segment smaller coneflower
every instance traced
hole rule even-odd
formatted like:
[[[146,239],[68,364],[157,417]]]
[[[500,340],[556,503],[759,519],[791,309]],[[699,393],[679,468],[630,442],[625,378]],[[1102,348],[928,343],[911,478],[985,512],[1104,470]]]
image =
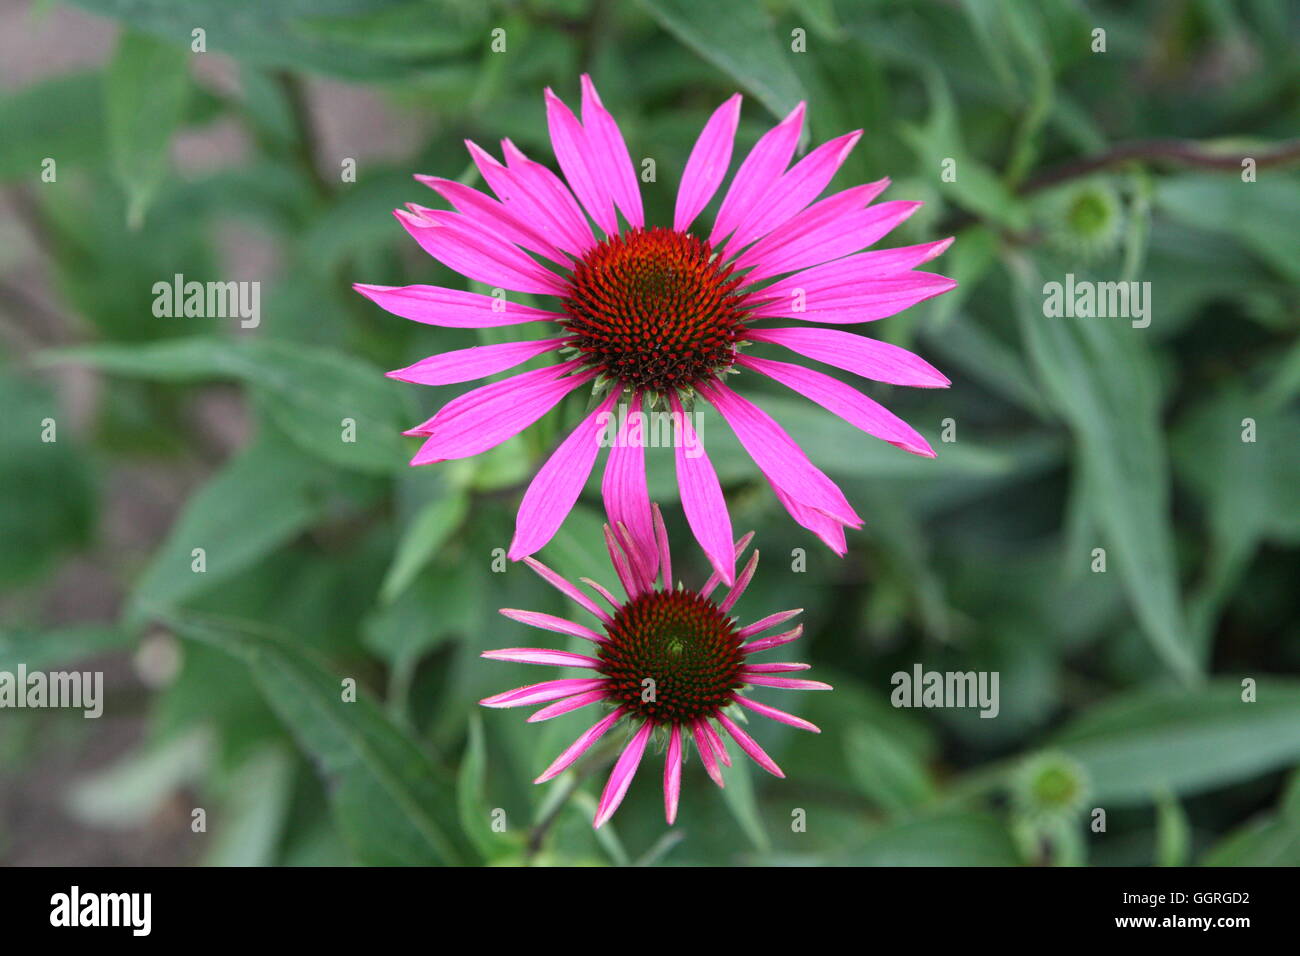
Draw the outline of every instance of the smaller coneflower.
[[[561,753],[534,782],[541,783],[562,773],[619,723],[632,731],[600,797],[593,825],[600,828],[621,804],[653,734],[660,732],[665,740],[664,798],[667,821],[673,824],[677,814],[683,758],[692,739],[707,773],[719,787],[724,784],[720,766],[732,764],[719,727],[762,768],[781,778],[784,772],[737,722],[739,707],[801,729],[820,732],[812,723],[739,693],[748,686],[827,691],[830,685],[781,675],[808,669],[806,663],[754,662],[751,655],[794,641],[801,635],[802,625],[765,638],[757,636],[795,618],[801,610],[782,611],[742,627],[729,613],[754,576],[759,554],[755,550],[733,585],[719,602],[710,597],[722,580],[715,572],[697,592],[673,585],[669,550],[661,512],[653,507],[655,555],[643,553],[625,526],[604,527],[610,557],[627,597],[623,603],[598,583],[583,579],[609,606],[607,610],[563,577],[531,557],[524,559],[542,578],[598,619],[604,632],[540,612],[502,609],[501,614],[524,624],[586,639],[595,645],[594,656],[540,648],[515,648],[484,652],[489,659],[591,670],[590,678],[564,678],[521,687],[482,700],[484,706],[499,708],[546,704],[528,719],[539,722],[597,703],[610,710]],[[752,532],[734,543],[738,561],[752,539]]]

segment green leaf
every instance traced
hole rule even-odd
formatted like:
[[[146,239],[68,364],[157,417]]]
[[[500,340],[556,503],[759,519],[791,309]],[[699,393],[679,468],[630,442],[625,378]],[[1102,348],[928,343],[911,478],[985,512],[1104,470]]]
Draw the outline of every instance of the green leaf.
[[[1090,493],[1087,499],[1099,509],[1098,518],[1138,619],[1157,656],[1181,679],[1192,680],[1199,668],[1190,644],[1181,603],[1169,521],[1168,474],[1157,378],[1142,330],[1121,319],[1086,319],[1044,316],[1037,275],[1026,260],[1011,260],[1017,314],[1026,346],[1043,388],[1073,432]]]
[[[219,584],[269,554],[315,522],[324,511],[332,473],[320,463],[281,441],[264,439],[238,454],[185,503],[185,507],[133,591],[128,619],[138,623],[145,608],[171,608]],[[195,549],[202,549],[203,571],[195,571]]]
[[[759,852],[765,854],[771,851],[771,842],[759,812],[751,771],[747,758],[735,756],[730,767],[721,767],[725,784],[723,794],[726,805],[741,829]]]
[[[468,512],[469,499],[462,491],[451,491],[445,496],[424,506],[413,519],[398,548],[381,587],[381,599],[386,603],[391,602],[405,590],[415,578],[434,558],[460,525]]]
[[[69,419],[64,416],[53,393],[37,384],[0,373],[0,465],[0,588],[36,578],[43,573],[66,551],[86,543],[91,535],[96,511],[90,469],[77,450]]]
[[[1177,799],[1166,791],[1161,791],[1157,798],[1156,864],[1162,866],[1186,866],[1190,851],[1190,828],[1186,815]]]
[[[783,118],[806,94],[789,61],[791,54],[774,33],[772,24],[761,5],[744,0],[716,0],[707,4],[684,0],[641,0],[642,5],[664,28],[681,42],[755,95],[774,115]]]
[[[461,33],[475,27],[481,16],[468,5],[455,4],[432,8],[423,0],[280,0],[272,4],[261,0],[76,0],[77,4],[93,12],[124,21],[135,28],[189,46],[193,29],[203,28],[208,51],[220,50],[240,59],[269,66],[303,68],[351,79],[377,79],[399,77],[435,66],[449,45],[445,35],[433,43],[434,31],[425,32],[426,43],[401,46],[381,41],[402,25],[395,13],[383,20],[384,13],[405,6],[416,15],[423,10],[425,21],[434,20],[445,33]]]
[[[1140,691],[1107,700],[1068,725],[1051,743],[1085,765],[1091,784],[1093,797],[1101,807],[1147,804],[1163,788],[1181,798],[1244,780],[1300,761],[1300,681],[1259,675],[1256,702],[1243,702],[1240,682],[1219,679],[1198,690],[1164,688]]]
[[[266,746],[253,753],[235,770],[226,790],[212,847],[204,856],[203,863],[208,866],[272,866],[278,862],[279,845],[288,824],[295,771],[294,759],[286,744]]]
[[[852,727],[844,742],[847,763],[852,781],[860,792],[877,807],[890,815],[902,815],[913,811],[934,799],[934,789],[926,771],[912,752],[893,738],[870,725],[860,724]]]
[[[314,758],[328,782],[336,820],[358,863],[374,865],[453,865],[472,861],[475,855],[464,838],[455,814],[456,800],[452,779],[361,691],[353,702],[344,700],[341,679],[283,636],[249,624],[193,615],[171,619],[181,636],[213,644],[241,658],[269,703],[306,752]]]
[[[84,363],[109,373],[170,382],[190,382],[208,379],[239,379],[265,400],[270,414],[287,435],[303,448],[336,465],[379,474],[396,470],[404,464],[406,450],[401,436],[403,415],[400,394],[378,369],[361,360],[335,351],[279,340],[238,341],[208,336],[191,336],[179,340],[139,346],[94,346],[48,353],[45,361]]]
[[[170,141],[184,114],[190,87],[188,76],[189,53],[183,47],[134,32],[124,32],[105,76],[107,138],[114,174],[128,195],[128,222],[134,229],[142,225],[145,212],[167,170]]]
[[[1300,236],[1294,226],[1300,218],[1300,181],[1293,173],[1260,169],[1257,182],[1244,182],[1239,174],[1186,174],[1164,178],[1159,182],[1155,196],[1156,208],[1176,221],[1215,233],[1232,236],[1293,282],[1300,281]],[[1249,155],[1250,149],[1239,150],[1240,155]]]
[[[1020,863],[1014,844],[1005,826],[994,817],[980,814],[955,813],[908,821],[878,832],[862,847],[853,850],[837,862],[857,866],[1011,866]]]
[[[29,671],[57,669],[119,650],[131,644],[134,638],[129,632],[113,627],[94,625],[81,625],[42,631],[17,630],[0,632],[0,671],[14,672],[20,664],[25,664]]]
[[[38,182],[43,171],[41,163],[48,158],[56,161],[55,172],[58,176],[70,166],[98,158],[103,146],[102,111],[103,92],[98,77],[87,72],[60,76],[28,85],[0,97],[0,129],[4,129],[4,149],[0,151],[0,179]]]

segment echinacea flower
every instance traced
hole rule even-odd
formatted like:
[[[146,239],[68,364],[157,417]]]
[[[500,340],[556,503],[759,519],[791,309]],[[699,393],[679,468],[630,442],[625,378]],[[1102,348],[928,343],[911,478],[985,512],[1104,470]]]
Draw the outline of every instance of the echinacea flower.
[[[591,677],[554,679],[521,687],[481,700],[484,706],[502,708],[546,704],[527,720],[541,721],[596,704],[609,710],[564,750],[534,782],[542,783],[559,775],[617,726],[630,733],[602,793],[592,825],[600,828],[621,804],[655,731],[666,739],[663,783],[666,819],[673,824],[678,808],[683,758],[692,740],[709,777],[720,787],[725,785],[719,765],[732,765],[719,726],[756,764],[780,778],[785,774],[727,710],[738,707],[798,728],[820,733],[814,724],[740,693],[746,686],[829,691],[826,683],[782,676],[809,668],[803,663],[753,661],[752,656],[798,639],[803,625],[771,636],[757,636],[797,617],[799,610],[777,612],[743,627],[729,613],[753,577],[759,558],[756,550],[721,601],[711,598],[721,579],[716,571],[697,592],[673,585],[671,561],[661,513],[656,505],[652,510],[655,555],[646,554],[624,524],[604,529],[609,554],[627,598],[622,602],[598,583],[583,579],[608,605],[608,610],[554,571],[529,556],[523,560],[545,580],[597,618],[602,631],[541,612],[503,609],[501,614],[527,625],[585,639],[596,645],[592,656],[544,648],[514,648],[484,652],[483,658],[587,670]],[[752,532],[734,543],[733,553],[738,560],[752,539]]]
[[[804,123],[804,103],[762,137],[739,165],[709,230],[691,230],[727,174],[742,100],[737,93],[713,112],[691,152],[680,181],[672,227],[646,225],[636,171],[620,129],[584,74],[580,120],[549,88],[545,94],[550,137],[564,179],[504,139],[504,164],[470,141],[471,158],[496,198],[450,179],[418,176],[454,208],[445,211],[414,204],[394,212],[408,232],[440,263],[497,291],[492,296],[438,287],[356,285],[356,289],[395,315],[442,327],[485,328],[539,322],[551,327],[541,338],[448,351],[388,374],[406,382],[445,386],[494,375],[544,355],[559,362],[477,388],[456,398],[408,434],[426,437],[413,466],[477,455],[522,432],[575,390],[591,382],[600,402],[542,466],[523,497],[509,556],[516,561],[547,544],[573,507],[594,465],[609,412],[624,397],[634,410],[665,407],[675,416],[677,474],[686,521],[725,583],[735,580],[731,525],[718,477],[706,454],[682,454],[695,437],[684,411],[699,396],[721,413],[791,516],[842,555],[846,550],[844,528],[863,523],[842,493],[771,417],[724,382],[729,373],[745,370],[774,379],[864,431],[912,453],[933,457],[931,446],[913,428],[855,388],[819,370],[740,351],[751,343],[766,343],[865,378],[900,385],[944,388],[949,380],[918,356],[886,342],[816,325],[855,324],[880,319],[953,288],[954,280],[914,269],[943,252],[952,240],[863,252],[917,210],[920,202],[873,202],[890,182],[886,178],[819,198],[861,135],[857,130],[824,143],[790,166]],[[642,446],[615,441],[607,463],[603,491],[610,520],[624,523],[645,552],[654,552]],[[547,308],[505,301],[505,291],[552,298],[558,306]],[[797,319],[805,325],[766,327],[772,319]]]

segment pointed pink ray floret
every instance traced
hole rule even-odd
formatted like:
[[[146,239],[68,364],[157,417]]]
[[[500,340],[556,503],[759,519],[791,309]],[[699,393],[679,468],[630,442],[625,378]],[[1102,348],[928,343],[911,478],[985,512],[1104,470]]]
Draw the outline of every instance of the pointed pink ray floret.
[[[801,627],[770,638],[745,641],[799,614],[798,610],[772,614],[743,627],[727,614],[753,579],[758,561],[757,550],[720,603],[707,597],[721,580],[716,572],[698,592],[674,586],[663,519],[658,506],[651,506],[651,530],[644,542],[624,526],[606,528],[606,541],[627,598],[621,601],[603,587],[598,590],[614,609],[611,616],[569,581],[531,557],[526,562],[546,581],[595,616],[600,630],[537,612],[503,609],[502,614],[524,624],[589,640],[595,645],[594,656],[544,648],[512,648],[483,652],[483,657],[500,661],[579,668],[598,677],[564,678],[518,688],[480,701],[485,706],[499,708],[544,704],[528,721],[543,721],[596,704],[610,708],[544,769],[535,782],[552,780],[604,741],[614,741],[619,753],[597,805],[593,825],[598,828],[612,816],[624,798],[653,737],[660,736],[665,757],[663,781],[665,815],[669,825],[676,821],[681,793],[682,763],[692,743],[708,776],[720,787],[726,783],[721,768],[732,764],[718,727],[733,739],[742,752],[776,777],[785,774],[737,720],[746,711],[804,731],[820,732],[813,723],[739,692],[748,685],[810,690],[831,689],[821,682],[775,676],[808,669],[802,662],[756,662],[751,655],[797,638]],[[690,687],[713,681],[725,702],[701,703],[698,694],[675,681],[672,660],[691,661]],[[638,661],[638,648],[674,641],[674,655],[651,653]],[[694,624],[683,632],[696,635],[684,646],[673,622],[687,619]],[[734,542],[735,557],[740,558],[750,541],[751,533]],[[647,677],[657,691],[648,702],[643,692]],[[615,741],[611,731],[626,725]],[[605,755],[613,759],[614,746]]]
[[[627,528],[642,572],[653,571],[664,557],[652,542],[645,448],[621,417],[616,440],[608,443],[611,415],[656,409],[671,416],[676,476],[687,523],[723,584],[736,584],[731,525],[720,481],[682,399],[697,395],[722,414],[791,518],[840,554],[847,552],[845,531],[863,524],[838,488],[765,411],[723,383],[739,369],[773,380],[868,434],[916,456],[935,456],[924,436],[850,384],[802,364],[739,351],[749,343],[868,380],[920,388],[946,388],[950,381],[920,357],[895,345],[835,327],[881,320],[953,288],[953,279],[916,269],[947,250],[951,238],[897,248],[871,248],[916,211],[919,202],[876,201],[889,184],[887,177],[826,194],[863,132],[848,131],[795,158],[808,113],[801,102],[742,156],[727,186],[742,103],[737,93],[712,112],[688,156],[678,187],[671,229],[646,223],[636,166],[622,132],[589,76],[582,75],[577,113],[548,87],[542,99],[558,174],[503,139],[500,160],[472,141],[466,144],[486,190],[436,176],[416,176],[452,208],[438,209],[412,203],[394,214],[413,239],[439,263],[494,290],[488,295],[426,285],[397,287],[357,284],[356,290],[393,314],[437,327],[480,329],[540,323],[545,327],[516,341],[447,351],[388,374],[414,384],[449,385],[512,372],[525,363],[552,362],[464,393],[409,433],[425,438],[413,466],[479,455],[521,433],[589,382],[602,398],[552,453],[525,492],[508,556],[515,561],[536,553],[554,536],[581,494],[605,444],[610,445],[600,486],[611,526]],[[542,307],[511,301],[514,293],[541,297]],[[701,224],[703,213],[719,195],[716,217]]]

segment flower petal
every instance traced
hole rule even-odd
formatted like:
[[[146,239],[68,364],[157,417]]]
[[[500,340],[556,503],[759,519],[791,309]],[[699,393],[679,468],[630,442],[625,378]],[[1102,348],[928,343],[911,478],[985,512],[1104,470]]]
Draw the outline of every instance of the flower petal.
[[[741,107],[742,97],[738,92],[717,108],[705,125],[691,152],[684,169],[677,195],[674,219],[674,231],[686,232],[699,214],[709,203],[725,175],[730,162]]]
[[[617,218],[612,196],[590,155],[585,131],[570,109],[547,87],[545,91],[547,122],[554,153],[568,183],[586,211],[607,235],[618,234]]]
[[[769,628],[785,622],[802,613],[803,609],[793,609],[772,614],[742,628],[738,632],[738,636],[744,639],[759,633]]]
[[[562,576],[539,561],[531,557],[526,557],[522,561],[556,589],[602,621],[607,624],[612,622],[611,616],[574,585]]]
[[[799,447],[773,419],[755,405],[742,398],[722,383],[716,381],[698,386],[700,393],[714,405],[736,434],[741,443],[760,468],[779,483],[784,491],[805,505],[823,512],[841,522],[856,527],[862,523],[836,485],[811,463]]]
[[[750,642],[742,647],[742,652],[748,655],[770,649],[799,639],[802,635],[803,625],[801,624],[785,632],[765,638]]]
[[[516,560],[534,553],[550,541],[574,506],[589,476],[600,447],[599,437],[604,428],[602,417],[616,403],[620,393],[615,389],[560,445],[533,479],[524,495],[517,517],[515,534],[509,552],[509,559]]]
[[[750,736],[723,713],[717,713],[716,718],[745,752],[761,767],[779,778],[784,778],[784,774],[779,767]]]
[[[509,648],[482,652],[481,656],[486,659],[511,662],[563,667],[598,668],[601,664],[597,659],[569,652],[542,648]]]
[[[752,295],[751,302],[769,298],[787,298],[797,291],[802,291],[806,297],[834,296],[868,289],[873,282],[887,278],[905,278],[909,271],[943,253],[953,242],[952,237],[942,240],[916,245],[856,253],[827,263],[811,267],[777,281]]]
[[[581,78],[582,92],[582,120],[592,164],[598,172],[614,202],[632,227],[640,228],[644,227],[644,216],[637,177],[627,146],[616,121],[604,107],[589,75],[583,74]]]
[[[733,180],[723,201],[708,242],[716,248],[722,240],[740,226],[771,189],[786,168],[794,152],[801,134],[806,105],[802,100],[787,117],[761,137],[742,163]]]
[[[533,627],[579,637],[597,643],[603,643],[607,638],[584,626],[563,618],[543,613],[507,608],[502,608],[498,612],[508,618]]]
[[[566,750],[559,755],[545,771],[535,779],[533,783],[542,783],[552,778],[565,770],[610,729],[625,714],[625,708],[620,706],[580,735]]]
[[[733,694],[734,699],[743,706],[757,713],[790,726],[816,733],[822,732],[817,726],[806,720],[790,714],[774,707],[755,701],[738,694]]]
[[[645,574],[652,580],[657,572],[659,555],[656,544],[652,511],[647,486],[644,441],[629,435],[632,422],[641,409],[641,395],[637,393],[630,404],[627,417],[619,425],[607,459],[602,484],[602,495],[610,523],[615,526],[624,525],[632,537],[637,558],[643,563]]]
[[[788,300],[780,298],[757,305],[751,314],[756,318],[787,317],[805,321],[836,324],[854,324],[876,320],[896,314],[911,306],[942,294],[956,287],[956,280],[940,275],[919,271],[871,280],[862,284],[854,291],[815,294],[797,293]]]
[[[608,695],[604,689],[598,689],[575,695],[548,705],[542,708],[527,718],[527,722],[538,722],[547,720],[603,700],[607,699]]]
[[[524,706],[555,700],[561,698],[602,688],[606,685],[605,679],[565,678],[528,685],[488,697],[480,701],[481,706],[500,708]]]
[[[669,392],[668,398],[674,416],[675,432],[674,450],[678,483],[683,510],[689,526],[716,573],[729,585],[734,582],[736,557],[732,545],[732,525],[718,477],[698,437],[675,392]]]
[[[569,393],[594,377],[594,372],[564,376],[564,366],[552,366],[482,386],[451,401],[433,417],[409,433],[429,435],[428,439],[412,461],[413,466],[477,455],[512,437],[538,420]]]
[[[858,130],[827,142],[816,148],[783,175],[761,204],[754,208],[749,216],[738,228],[728,243],[724,259],[785,223],[820,195],[863,134]]]
[[[641,760],[647,743],[655,725],[648,719],[630,740],[615,765],[600,799],[593,822],[593,827],[598,828],[608,821],[621,803],[629,787]]]
[[[562,296],[567,294],[568,286],[560,277],[548,271],[513,244],[488,231],[460,214],[439,210],[426,210],[416,213],[405,210],[395,210],[394,214],[425,251],[444,265],[472,279],[494,286],[525,293]]]
[[[833,689],[830,685],[823,682],[792,678],[783,678],[764,675],[749,674],[746,679],[748,683],[758,686],[765,686],[785,689],[802,690],[829,690]]]
[[[445,199],[459,212],[489,231],[520,247],[541,255],[562,266],[569,266],[569,257],[546,236],[544,227],[534,228],[538,217],[517,216],[516,212],[522,213],[523,209],[516,204],[513,209],[475,189],[458,182],[440,177],[416,174],[415,179],[432,189]]]
[[[427,285],[414,285],[399,287],[362,284],[354,284],[354,289],[394,315],[426,324],[454,328],[487,328],[514,325],[537,321],[565,321],[566,315],[509,302],[503,298]]]
[[[820,405],[851,424],[871,435],[912,453],[927,457],[935,457],[935,453],[926,440],[903,420],[851,386],[823,373],[794,364],[741,355],[736,358],[737,364],[770,377]]]
[[[673,824],[676,819],[680,797],[682,760],[681,727],[677,724],[673,724],[665,760],[664,783],[665,811],[668,824]]]
[[[703,720],[698,719],[692,722],[691,727],[697,750],[707,774],[719,787],[724,787],[725,783],[709,736],[703,727],[707,726]]]
[[[885,236],[919,209],[923,203],[912,201],[888,201],[833,217],[828,216],[810,228],[806,222],[798,232],[781,241],[782,230],[778,230],[749,249],[736,263],[737,268],[751,267],[745,279],[751,283],[773,276],[827,262],[864,249]],[[807,209],[801,216],[817,212],[820,203]],[[796,216],[785,228],[795,227],[800,217]],[[769,241],[774,243],[769,249],[764,247]]]
[[[466,348],[435,355],[407,367],[388,372],[386,376],[405,382],[433,386],[459,383],[489,376],[509,369],[549,351],[557,350],[567,340],[563,337],[550,339],[496,344]]]
[[[749,340],[777,344],[807,357],[876,381],[916,387],[945,387],[951,384],[947,378],[914,353],[889,343],[838,330],[802,327],[751,329],[745,334]]]

